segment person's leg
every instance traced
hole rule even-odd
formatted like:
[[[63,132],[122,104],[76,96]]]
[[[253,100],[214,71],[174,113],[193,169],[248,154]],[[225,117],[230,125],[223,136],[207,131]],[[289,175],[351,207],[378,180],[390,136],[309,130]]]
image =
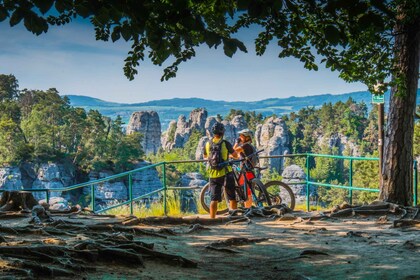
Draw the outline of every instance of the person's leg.
[[[222,188],[224,181],[224,177],[219,177],[221,178],[210,178],[209,182],[210,186],[211,195],[210,210],[210,218],[215,218],[217,213],[217,208],[218,202],[222,200],[221,199]]]
[[[229,200],[229,208],[230,210],[234,210],[237,209],[237,205],[235,189],[235,181],[233,172],[229,172],[231,173],[226,174],[225,179],[225,187],[227,196]]]
[[[247,190],[247,194],[248,198],[244,203],[245,208],[250,208],[252,205],[253,200],[252,198],[252,194],[250,189],[248,185]]]
[[[217,209],[218,201],[211,201],[210,204],[210,218],[213,219],[216,217]]]

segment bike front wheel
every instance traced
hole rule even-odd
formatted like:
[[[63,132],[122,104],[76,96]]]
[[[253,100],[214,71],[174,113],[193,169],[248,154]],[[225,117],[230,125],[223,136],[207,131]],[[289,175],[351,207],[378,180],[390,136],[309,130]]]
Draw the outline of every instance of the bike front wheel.
[[[256,197],[256,201],[254,197],[253,200],[253,204],[258,207],[263,207],[272,205],[269,194],[266,189],[264,185],[260,180],[255,178],[255,179],[250,180]]]
[[[210,189],[210,185],[208,182],[202,189],[200,193],[200,201],[201,205],[206,212],[210,213],[211,193]],[[228,201],[227,201],[224,187],[223,186],[222,197],[222,201],[218,203],[217,211],[216,214],[219,215],[227,213],[229,210],[228,205]]]
[[[265,188],[270,198],[272,205],[277,205],[284,204],[288,207],[293,210],[295,206],[295,197],[293,192],[289,185],[286,184],[280,181],[270,181],[265,184]]]

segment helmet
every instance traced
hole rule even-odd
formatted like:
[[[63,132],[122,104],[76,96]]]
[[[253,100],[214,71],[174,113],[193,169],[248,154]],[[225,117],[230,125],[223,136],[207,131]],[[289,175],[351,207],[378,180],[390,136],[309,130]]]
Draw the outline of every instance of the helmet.
[[[252,137],[253,134],[251,130],[247,129],[244,129],[240,131],[237,133],[240,135],[242,135],[246,137]]]
[[[223,124],[219,122],[217,122],[213,125],[212,129],[212,133],[215,134],[219,134],[217,135],[224,134],[225,130],[225,128]]]

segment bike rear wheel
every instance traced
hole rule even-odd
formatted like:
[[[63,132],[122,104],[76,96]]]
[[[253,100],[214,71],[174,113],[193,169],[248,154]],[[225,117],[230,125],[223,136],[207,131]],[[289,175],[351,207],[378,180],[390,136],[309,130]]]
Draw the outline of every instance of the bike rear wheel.
[[[200,193],[200,202],[203,208],[206,212],[210,213],[211,193],[210,189],[210,185],[208,182],[202,189]],[[218,206],[216,214],[219,215],[227,213],[229,210],[228,205],[228,201],[227,201],[224,187],[223,186],[222,197],[222,201],[218,203]]]
[[[266,189],[264,185],[259,179],[256,178],[251,180],[251,182],[254,192],[256,196],[257,200],[255,202],[255,198],[253,198],[253,205],[259,207],[263,207],[270,206],[272,205],[269,194]]]
[[[272,205],[277,205],[284,204],[293,210],[295,206],[295,197],[293,192],[289,185],[286,184],[280,181],[270,181],[265,184],[265,188],[269,195]]]

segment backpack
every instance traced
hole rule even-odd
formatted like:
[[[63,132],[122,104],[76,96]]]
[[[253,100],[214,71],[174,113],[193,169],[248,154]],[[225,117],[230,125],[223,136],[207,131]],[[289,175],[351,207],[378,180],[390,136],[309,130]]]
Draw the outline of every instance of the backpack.
[[[224,168],[224,166],[220,166],[220,163],[224,162],[222,155],[222,145],[225,140],[222,139],[222,140],[217,143],[214,143],[212,139],[210,142],[209,153],[208,157],[208,161],[211,168],[215,170],[220,170]]]

